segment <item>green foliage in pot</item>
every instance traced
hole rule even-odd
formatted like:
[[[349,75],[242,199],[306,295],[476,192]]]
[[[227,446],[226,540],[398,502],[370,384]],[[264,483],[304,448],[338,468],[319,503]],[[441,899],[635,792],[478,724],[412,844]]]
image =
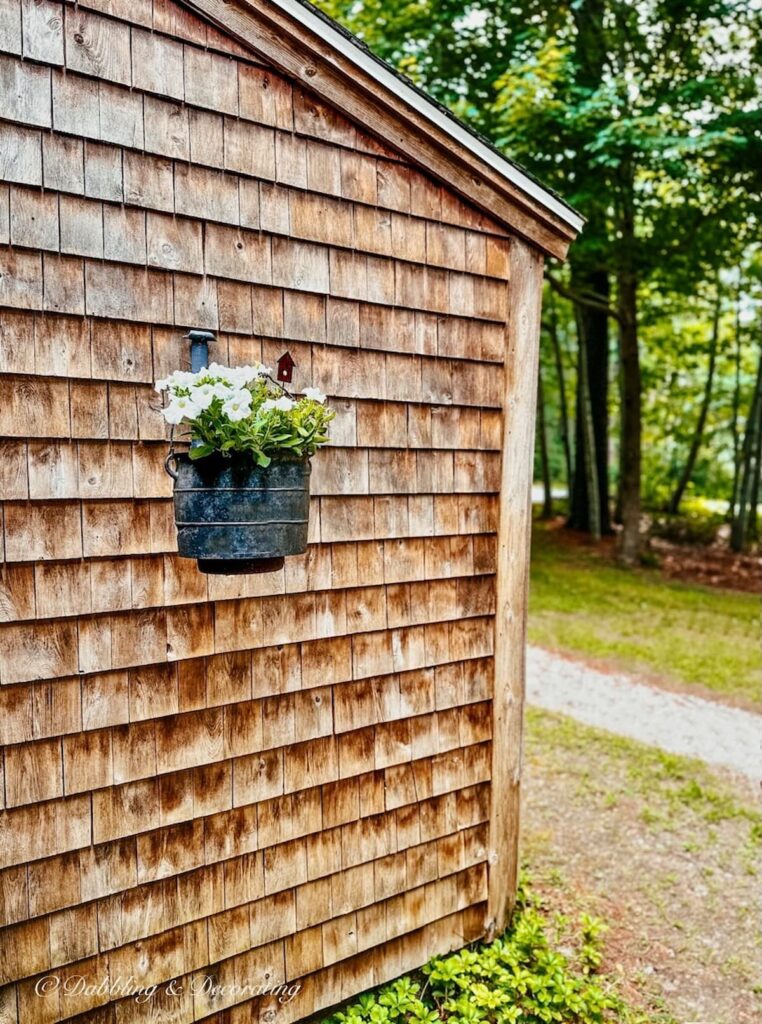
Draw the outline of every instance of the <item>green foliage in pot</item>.
[[[328,441],[328,425],[335,415],[325,404],[326,396],[315,388],[305,388],[301,398],[291,397],[271,376],[270,369],[262,365],[231,368],[213,363],[196,373],[179,370],[156,383],[156,390],[168,399],[162,410],[165,420],[172,425],[186,424],[190,440],[197,442],[189,451],[190,458],[197,460],[217,452],[228,456],[238,453],[249,454],[258,466],[267,467],[274,460],[307,458]]]

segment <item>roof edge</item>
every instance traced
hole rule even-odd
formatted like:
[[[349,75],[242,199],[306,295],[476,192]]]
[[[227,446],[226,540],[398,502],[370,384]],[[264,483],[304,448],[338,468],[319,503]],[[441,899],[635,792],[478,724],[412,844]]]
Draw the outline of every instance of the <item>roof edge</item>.
[[[358,39],[307,0],[269,0],[285,13],[301,21],[315,33],[320,34],[348,59],[380,81],[398,97],[458,142],[474,152],[479,158],[566,223],[575,233],[581,231],[586,219],[568,203],[507,157],[502,154],[453,114],[398,72]]]
[[[251,51],[253,60],[262,62],[289,78],[320,101],[349,119],[478,209],[546,255],[563,260],[570,245],[584,224],[584,218],[542,185],[370,51],[360,40],[302,0],[176,0]]]

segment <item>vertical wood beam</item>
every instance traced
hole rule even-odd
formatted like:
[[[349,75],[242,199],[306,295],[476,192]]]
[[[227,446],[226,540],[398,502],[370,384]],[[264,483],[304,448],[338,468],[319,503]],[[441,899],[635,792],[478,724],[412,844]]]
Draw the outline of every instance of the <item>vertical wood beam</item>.
[[[514,905],[517,887],[524,689],[525,679],[525,648],[531,520],[531,501],[543,270],[543,256],[519,239],[512,239],[509,257],[508,310],[505,361],[502,461],[498,535],[495,631],[493,722],[487,935],[490,939],[505,929]]]

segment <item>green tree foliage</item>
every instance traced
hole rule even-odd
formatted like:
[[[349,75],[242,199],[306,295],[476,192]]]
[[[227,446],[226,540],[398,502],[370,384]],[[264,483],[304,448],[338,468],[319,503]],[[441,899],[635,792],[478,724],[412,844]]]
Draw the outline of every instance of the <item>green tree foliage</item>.
[[[550,267],[549,278],[560,296],[559,323],[576,342],[566,385],[576,385],[576,411],[571,388],[566,399],[578,422],[576,448],[590,438],[597,451],[577,454],[575,478],[591,460],[598,466],[597,490],[605,497],[609,479],[608,411],[619,455],[611,475],[617,478],[627,557],[637,557],[641,497],[672,493],[692,453],[712,344],[712,288],[721,280],[719,331],[716,340],[716,374],[688,488],[704,485],[732,492],[733,458],[711,466],[722,447],[736,447],[750,410],[754,382],[749,380],[750,345],[759,347],[762,331],[749,338],[759,278],[747,275],[758,251],[762,180],[762,3],[755,0],[485,0],[323,0],[321,6],[502,150],[560,192],[589,219],[585,230],[572,248],[567,268]],[[735,393],[737,334],[732,319],[742,306],[740,406],[733,429],[727,395]],[[544,379],[548,430],[561,403],[546,361]],[[582,429],[585,403],[592,404],[592,430]],[[588,396],[577,368],[586,353]],[[688,401],[674,400],[682,388]]]

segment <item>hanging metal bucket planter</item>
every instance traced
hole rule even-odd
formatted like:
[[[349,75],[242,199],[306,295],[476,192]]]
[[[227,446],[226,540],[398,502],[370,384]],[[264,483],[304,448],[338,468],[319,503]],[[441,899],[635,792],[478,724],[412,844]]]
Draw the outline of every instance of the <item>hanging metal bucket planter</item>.
[[[242,574],[274,571],[282,567],[285,556],[300,554],[306,550],[308,532],[310,459],[273,461],[267,468],[258,467],[248,454],[233,454],[228,457],[216,453],[195,461],[186,454],[171,452],[166,461],[166,469],[174,481],[174,505],[179,555],[197,559],[199,571],[212,574]]]

